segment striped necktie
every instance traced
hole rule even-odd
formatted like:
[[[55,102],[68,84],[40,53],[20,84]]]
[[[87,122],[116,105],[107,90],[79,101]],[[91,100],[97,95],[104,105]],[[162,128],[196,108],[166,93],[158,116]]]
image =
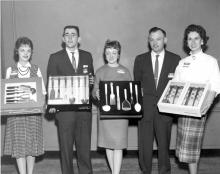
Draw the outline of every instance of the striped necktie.
[[[156,55],[156,57],[154,69],[154,74],[155,84],[157,88],[157,86],[159,77],[158,79],[158,77],[159,63],[158,59],[159,55]]]
[[[76,73],[76,62],[74,54],[74,52],[70,52],[72,53],[72,65]]]

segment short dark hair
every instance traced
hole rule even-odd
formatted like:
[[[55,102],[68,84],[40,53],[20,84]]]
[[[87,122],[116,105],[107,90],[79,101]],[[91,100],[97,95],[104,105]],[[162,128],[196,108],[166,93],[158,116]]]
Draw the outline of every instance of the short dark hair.
[[[121,46],[119,41],[115,40],[108,40],[110,39],[106,40],[104,48],[103,55],[105,63],[107,63],[107,61],[105,53],[106,49],[110,48],[114,48],[114,49],[118,50],[119,57],[120,59],[121,50]],[[119,59],[118,60],[119,62]]]
[[[188,54],[189,54],[191,50],[190,49],[188,46],[187,39],[188,41],[188,34],[191,32],[197,32],[199,34],[203,41],[203,45],[201,45],[201,47],[204,52],[208,49],[207,42],[209,38],[206,34],[206,30],[201,26],[199,25],[192,24],[190,25],[186,28],[184,32],[183,47],[184,51]]]
[[[64,27],[63,32],[63,37],[65,34],[65,30],[68,29],[75,29],[79,38],[80,34],[79,27],[77,26],[72,25],[68,25]],[[65,42],[64,41],[63,43],[62,41],[61,46],[64,50],[66,46]],[[80,43],[78,43],[78,47],[80,47]]]
[[[149,35],[154,32],[159,31],[161,31],[164,35],[166,38],[166,34],[165,30],[164,30],[161,28],[158,27],[154,27],[149,30]]]
[[[163,29],[158,27],[154,27],[149,30],[149,35],[152,33],[159,31],[161,31],[163,34],[165,38],[166,36],[166,31]],[[151,52],[152,49],[149,42],[148,43],[148,48]],[[165,44],[164,44],[164,48],[165,50],[167,45]]]
[[[32,39],[30,39],[27,37],[20,37],[16,40],[15,44],[14,53],[14,59],[17,63],[19,60],[18,50],[21,46],[22,45],[28,45],[31,49],[32,52],[31,55],[32,58],[33,48],[33,44],[31,40]]]
[[[63,37],[65,33],[66,28],[67,29],[75,29],[77,32],[78,38],[80,35],[79,27],[77,26],[71,25],[67,25],[66,27],[65,25],[63,32]]]

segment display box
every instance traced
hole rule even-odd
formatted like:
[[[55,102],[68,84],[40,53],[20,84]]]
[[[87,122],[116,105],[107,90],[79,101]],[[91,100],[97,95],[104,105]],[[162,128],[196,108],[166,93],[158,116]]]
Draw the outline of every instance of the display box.
[[[30,115],[44,112],[44,96],[42,93],[42,78],[37,77],[35,78],[26,78],[6,79],[2,79],[1,82],[1,115],[3,116],[18,115],[30,114]]]
[[[180,82],[172,81],[171,79],[167,85],[158,103],[158,107],[160,112],[163,112],[177,114],[189,116],[200,117],[202,116],[201,111],[202,113],[203,108],[210,91],[210,87],[208,84],[204,84],[185,82]]]
[[[141,83],[138,81],[101,81],[99,85],[100,93],[100,108],[101,118],[140,118],[142,117],[143,105],[142,96]]]
[[[47,105],[48,103],[48,109],[51,108],[51,107],[61,111],[69,111],[73,110],[77,111],[82,110],[90,110],[91,108],[90,96],[89,83],[89,76],[87,75],[76,75],[74,76],[51,76],[49,77],[48,86],[48,100]]]

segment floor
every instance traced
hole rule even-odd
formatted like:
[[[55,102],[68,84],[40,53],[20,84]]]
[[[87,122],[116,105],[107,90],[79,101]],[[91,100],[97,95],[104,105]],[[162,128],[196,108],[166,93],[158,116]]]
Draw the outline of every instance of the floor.
[[[58,152],[47,152],[43,157],[37,159],[34,171],[34,174],[61,174],[59,156]],[[199,169],[199,174],[220,174],[220,150],[207,150],[202,152]],[[141,174],[140,169],[138,164],[137,151],[127,152],[124,156],[121,172],[120,174]],[[92,158],[93,174],[110,174],[110,172],[103,152],[92,152]],[[1,157],[1,174],[17,174],[17,171],[14,159],[7,156]],[[172,174],[188,174],[187,166],[178,162],[174,155],[174,152],[171,152],[171,162]],[[152,174],[158,174],[157,159],[156,154],[154,154],[152,169]],[[74,170],[75,174],[78,174],[77,168],[76,159],[73,159]]]

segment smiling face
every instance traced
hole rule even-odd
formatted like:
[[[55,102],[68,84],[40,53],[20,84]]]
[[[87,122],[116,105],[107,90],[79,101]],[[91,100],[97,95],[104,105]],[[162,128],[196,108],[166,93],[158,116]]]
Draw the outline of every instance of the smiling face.
[[[200,52],[202,48],[203,42],[202,38],[200,37],[199,33],[198,33],[194,31],[192,33],[191,31],[188,35],[187,40],[187,44],[189,48],[190,49],[192,54],[194,54]]]
[[[19,59],[19,62],[27,63],[29,61],[32,54],[32,50],[30,46],[26,44],[22,44],[18,49],[17,51]]]
[[[63,37],[63,42],[65,43],[66,47],[70,49],[70,50],[74,50],[78,47],[79,37],[77,32],[75,28],[68,28],[66,29],[65,29]]]
[[[118,50],[114,48],[106,48],[105,53],[106,59],[109,65],[112,66],[117,66],[118,65],[118,61],[119,57]]]
[[[149,36],[148,40],[151,48],[154,52],[159,54],[164,48],[165,44],[167,43],[167,39],[162,32],[163,31],[158,30],[154,32],[151,32],[149,35]]]

